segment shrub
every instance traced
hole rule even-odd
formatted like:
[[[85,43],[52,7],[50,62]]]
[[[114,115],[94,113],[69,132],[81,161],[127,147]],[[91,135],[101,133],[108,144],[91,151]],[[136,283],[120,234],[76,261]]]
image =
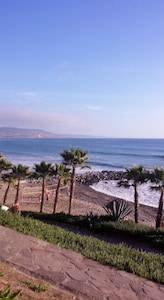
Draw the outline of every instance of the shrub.
[[[89,224],[89,228],[92,229],[90,228],[94,228],[95,224],[100,220],[100,216],[96,215],[94,215],[91,211],[88,215],[87,213],[87,220]]]
[[[113,221],[123,220],[126,216],[130,214],[132,210],[130,208],[128,204],[125,200],[118,199],[114,199],[114,200],[109,202],[105,205],[102,207],[105,209],[106,213],[110,215]]]

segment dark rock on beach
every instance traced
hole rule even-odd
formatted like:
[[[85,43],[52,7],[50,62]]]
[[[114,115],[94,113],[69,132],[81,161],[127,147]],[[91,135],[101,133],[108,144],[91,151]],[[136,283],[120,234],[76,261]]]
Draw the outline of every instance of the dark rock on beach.
[[[113,171],[103,170],[105,171],[88,172],[76,175],[76,182],[89,186],[95,184],[93,183],[97,183],[102,180],[104,181],[115,180],[120,180],[124,178],[126,173],[127,172],[121,171]]]

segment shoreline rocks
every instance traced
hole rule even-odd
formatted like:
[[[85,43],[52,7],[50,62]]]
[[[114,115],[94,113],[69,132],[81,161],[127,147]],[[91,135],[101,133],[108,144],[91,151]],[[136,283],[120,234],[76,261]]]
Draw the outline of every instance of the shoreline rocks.
[[[87,186],[94,185],[92,184],[97,183],[102,180],[104,181],[115,180],[120,180],[124,178],[126,173],[125,171],[117,171],[113,170],[107,171],[109,170],[105,170],[103,171],[97,171],[82,173],[80,175],[80,173],[76,175],[76,182],[83,184]]]

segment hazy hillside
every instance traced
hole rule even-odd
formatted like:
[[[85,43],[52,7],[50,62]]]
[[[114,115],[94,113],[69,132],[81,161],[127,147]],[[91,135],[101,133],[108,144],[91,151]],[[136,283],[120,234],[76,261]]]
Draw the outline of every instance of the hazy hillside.
[[[67,138],[71,137],[74,138],[87,137],[87,136],[63,134],[58,134],[45,131],[41,129],[26,129],[22,128],[6,127],[0,127],[0,138]]]

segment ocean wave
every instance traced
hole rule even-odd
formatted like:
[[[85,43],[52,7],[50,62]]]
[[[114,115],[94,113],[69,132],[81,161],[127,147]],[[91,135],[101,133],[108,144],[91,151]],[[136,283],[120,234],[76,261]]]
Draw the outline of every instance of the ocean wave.
[[[133,187],[127,188],[121,187],[117,187],[117,180],[111,180],[109,181],[99,181],[99,182],[92,185],[91,187],[95,190],[112,196],[115,197],[121,198],[127,201],[134,202],[134,191]],[[151,190],[150,185],[151,187],[150,183],[146,183],[144,184],[143,184],[138,187],[139,199],[139,203],[154,207],[157,207],[158,205],[160,194],[160,192],[158,191]]]
[[[152,159],[155,158],[164,159],[164,155],[158,154],[154,154],[144,153],[146,154],[138,153],[133,153],[127,152],[129,153],[119,152],[109,152],[97,151],[93,151],[89,154],[91,155],[95,154],[97,155],[96,157],[102,156],[117,157],[131,157],[152,158]]]
[[[92,168],[92,166],[95,167],[99,167],[100,169],[104,169],[104,167],[108,169],[124,169],[124,166],[123,165],[115,164],[104,163],[100,162],[102,163],[92,161],[88,161],[88,163]]]

